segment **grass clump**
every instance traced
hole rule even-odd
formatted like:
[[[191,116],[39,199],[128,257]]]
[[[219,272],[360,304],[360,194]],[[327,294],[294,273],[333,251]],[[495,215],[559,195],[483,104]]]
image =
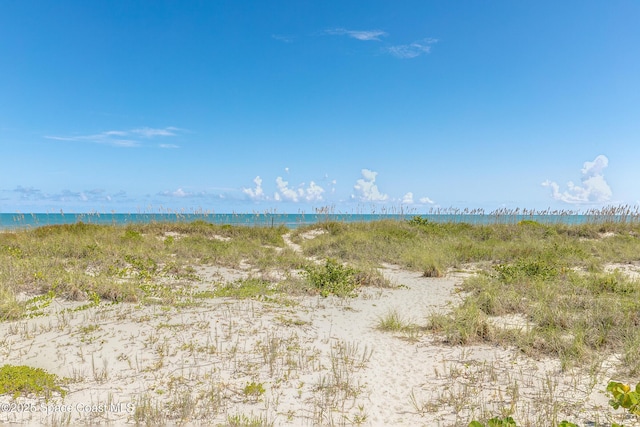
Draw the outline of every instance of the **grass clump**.
[[[428,320],[427,329],[433,332],[441,334],[445,343],[453,345],[463,345],[472,344],[478,342],[488,342],[495,338],[495,329],[488,321],[487,315],[479,308],[473,300],[467,300],[462,306],[455,308],[453,312],[449,315],[439,314],[432,314]]]
[[[244,414],[236,414],[234,415],[229,415],[227,418],[227,424],[231,427],[259,427],[270,426],[274,424],[270,422],[262,416],[253,416],[255,415],[248,416]]]
[[[0,321],[13,320],[20,318],[23,314],[25,310],[25,304],[17,301],[14,294],[11,289],[0,287]]]
[[[0,368],[0,394],[11,394],[14,399],[22,395],[26,397],[32,394],[39,396],[43,396],[48,400],[54,392],[60,393],[63,398],[66,394],[66,391],[60,387],[61,380],[55,374],[47,373],[44,369],[31,367],[23,365],[18,366],[6,364]]]
[[[415,341],[420,335],[422,328],[412,322],[401,317],[397,310],[394,309],[387,312],[388,313],[378,319],[377,329],[381,331],[393,333],[402,333],[405,339],[411,341]]]
[[[247,383],[243,390],[243,394],[248,398],[253,399],[251,400],[256,400],[260,397],[265,393],[265,389],[262,383],[250,382],[252,383]]]
[[[445,276],[445,272],[439,266],[434,263],[429,265],[425,268],[423,273],[423,277],[436,278],[444,277]]]
[[[377,326],[379,330],[390,332],[396,332],[401,331],[405,329],[409,326],[400,316],[397,310],[391,310],[383,317],[379,318]]]

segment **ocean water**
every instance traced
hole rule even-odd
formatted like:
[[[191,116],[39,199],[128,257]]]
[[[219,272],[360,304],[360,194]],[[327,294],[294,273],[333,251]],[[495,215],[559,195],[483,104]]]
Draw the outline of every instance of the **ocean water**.
[[[395,214],[280,214],[274,213],[228,214],[124,213],[44,213],[24,214],[0,213],[0,229],[26,229],[49,225],[72,224],[80,222],[94,224],[121,225],[160,222],[189,222],[200,220],[215,224],[225,224],[249,226],[285,226],[292,229],[302,226],[328,221],[349,222],[368,222],[380,220],[394,220],[399,221],[408,220],[417,215]],[[609,221],[627,221],[640,222],[640,218],[615,215],[603,215],[567,214],[559,215],[547,214],[543,215],[491,214],[425,214],[420,216],[434,222],[446,222],[478,224],[515,223],[524,220],[533,220],[541,223],[550,224],[562,223],[567,224],[599,223]]]

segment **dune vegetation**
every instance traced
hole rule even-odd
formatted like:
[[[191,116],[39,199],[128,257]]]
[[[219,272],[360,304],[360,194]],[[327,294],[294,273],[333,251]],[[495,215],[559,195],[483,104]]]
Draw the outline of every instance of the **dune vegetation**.
[[[640,281],[633,267],[640,265],[640,221],[605,218],[580,225],[552,224],[528,220],[487,224],[438,223],[417,216],[409,220],[350,223],[328,221],[299,228],[214,225],[205,222],[111,225],[73,224],[0,232],[0,321],[13,323],[46,315],[53,301],[72,301],[76,312],[108,304],[186,307],[198,306],[203,300],[220,298],[265,300],[284,306],[296,305],[292,299],[301,296],[352,298],[366,288],[384,289],[392,286],[378,270],[390,264],[435,279],[461,270],[474,272],[456,289],[462,300],[447,312],[427,313],[406,313],[396,308],[372,326],[382,333],[403,333],[414,340],[426,333],[442,345],[459,346],[486,344],[514,348],[530,359],[548,357],[560,360],[562,369],[594,370],[614,355],[617,376],[635,384],[640,377]],[[250,270],[250,275],[206,289],[193,285],[201,279],[199,267],[210,266]],[[259,400],[265,392],[262,382],[250,381],[243,390],[248,400]],[[153,408],[140,400],[137,422],[154,422]],[[344,342],[333,351],[361,353]],[[243,414],[236,414],[226,420],[242,425]],[[516,322],[520,327],[503,327],[500,318]],[[366,421],[365,413],[352,413],[352,420]],[[284,323],[302,325],[304,321],[281,318]],[[366,360],[366,350],[359,357]]]

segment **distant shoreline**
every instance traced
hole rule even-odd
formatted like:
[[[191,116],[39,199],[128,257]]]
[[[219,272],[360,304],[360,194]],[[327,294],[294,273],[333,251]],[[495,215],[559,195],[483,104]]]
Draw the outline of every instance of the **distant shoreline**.
[[[309,214],[299,213],[295,214],[277,213],[229,213],[225,214],[211,213],[27,213],[0,213],[0,230],[10,230],[36,228],[42,226],[72,224],[80,222],[103,225],[116,225],[139,224],[163,222],[172,223],[203,221],[215,224],[223,224],[249,226],[283,226],[293,229],[326,221],[347,222],[367,222],[383,220],[393,220],[397,221],[408,220],[416,216],[422,217],[428,221],[443,223],[466,223],[480,225],[516,223],[522,221],[534,221],[545,224],[558,224],[575,225],[589,223],[622,222],[640,222],[640,216],[636,213],[614,213],[608,214],[603,212],[589,213],[534,213],[520,213],[516,210],[487,213],[454,213],[416,214],[349,214],[319,213]]]

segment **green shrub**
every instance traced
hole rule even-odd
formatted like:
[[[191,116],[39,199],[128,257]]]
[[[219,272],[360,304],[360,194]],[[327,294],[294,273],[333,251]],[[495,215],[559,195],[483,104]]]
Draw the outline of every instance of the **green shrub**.
[[[512,283],[515,281],[525,278],[547,280],[556,277],[559,273],[558,269],[553,263],[541,260],[518,259],[515,263],[509,264],[499,264],[493,268],[498,272],[500,280],[506,283]]]
[[[143,239],[142,234],[139,232],[132,229],[126,229],[122,237],[123,240],[134,241],[142,241]]]
[[[419,216],[415,216],[407,222],[412,225],[419,226],[424,226],[430,224],[430,221],[426,218]]]
[[[304,268],[304,275],[314,288],[318,289],[323,297],[333,294],[342,297],[352,297],[356,295],[357,288],[360,286],[357,276],[358,272],[354,269],[350,267],[344,266],[334,259],[328,258],[324,266],[309,265]]]

